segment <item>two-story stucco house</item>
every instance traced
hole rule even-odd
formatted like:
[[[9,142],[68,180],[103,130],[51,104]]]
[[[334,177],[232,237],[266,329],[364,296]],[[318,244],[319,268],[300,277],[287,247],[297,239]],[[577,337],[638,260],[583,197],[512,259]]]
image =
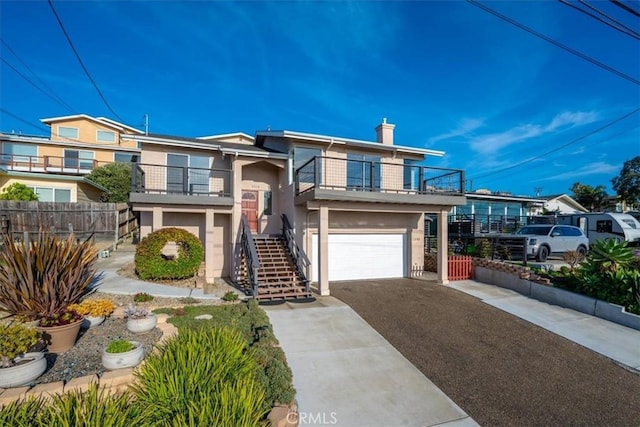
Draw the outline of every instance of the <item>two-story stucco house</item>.
[[[15,182],[20,182],[34,189],[40,201],[67,202],[98,201],[105,189],[83,178],[97,166],[113,162],[130,162],[138,158],[140,151],[136,143],[121,138],[127,134],[142,134],[142,131],[103,117],[97,118],[81,114],[77,115],[47,118],[40,120],[51,128],[50,136],[46,137],[27,136],[12,134],[0,134],[0,189],[8,186]]]
[[[121,138],[141,147],[141,159],[134,166],[130,203],[140,214],[141,237],[163,227],[182,227],[199,237],[205,249],[205,268],[207,282],[217,277],[230,277],[237,282],[245,282],[256,297],[264,298],[308,295],[308,283],[312,283],[318,293],[328,295],[331,281],[408,277],[413,270],[421,270],[424,262],[424,213],[435,214],[438,218],[439,282],[447,283],[447,215],[453,206],[465,204],[463,171],[434,168],[421,164],[428,156],[443,156],[443,152],[396,145],[393,140],[394,126],[383,121],[376,129],[376,141],[366,141],[289,131],[257,131],[255,139],[243,134],[231,134],[192,139],[157,135],[128,134]]]

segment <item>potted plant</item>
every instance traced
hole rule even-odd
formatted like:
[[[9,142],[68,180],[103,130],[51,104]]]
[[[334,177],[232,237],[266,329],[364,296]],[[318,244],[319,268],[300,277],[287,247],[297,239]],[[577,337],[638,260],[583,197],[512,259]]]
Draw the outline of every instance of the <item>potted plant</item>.
[[[0,366],[0,388],[16,387],[28,384],[40,376],[46,370],[47,362],[42,352],[28,352],[39,340],[39,333],[34,329],[19,323],[11,324],[0,324]]]
[[[40,232],[37,237],[27,242],[15,242],[10,233],[3,234],[1,238],[4,250],[0,252],[0,311],[27,321],[38,321],[51,352],[64,352],[68,345],[59,346],[55,343],[51,343],[52,334],[57,335],[58,330],[47,328],[52,327],[72,330],[66,332],[73,337],[67,340],[73,345],[78,334],[82,317],[73,310],[67,310],[69,305],[77,303],[96,288],[96,272],[93,266],[97,257],[97,249],[90,240],[79,242],[72,233],[64,240],[52,234]]]
[[[102,363],[105,368],[111,370],[136,366],[141,362],[144,356],[144,350],[140,342],[120,339],[110,341],[108,345],[104,350],[102,356]]]
[[[68,308],[73,310],[84,316],[84,320],[81,327],[90,328],[99,325],[114,311],[115,305],[110,299],[95,299],[93,300],[87,299],[78,304],[71,304]]]
[[[38,322],[37,330],[41,332],[44,340],[47,344],[47,348],[50,352],[61,353],[70,349],[74,345],[82,324],[84,317],[80,314],[73,310],[68,309],[64,309],[56,313],[42,318]]]
[[[150,331],[155,328],[157,322],[157,318],[155,314],[149,310],[145,308],[130,305],[124,312],[124,314],[127,319],[127,326],[128,330],[134,333],[142,333]]]

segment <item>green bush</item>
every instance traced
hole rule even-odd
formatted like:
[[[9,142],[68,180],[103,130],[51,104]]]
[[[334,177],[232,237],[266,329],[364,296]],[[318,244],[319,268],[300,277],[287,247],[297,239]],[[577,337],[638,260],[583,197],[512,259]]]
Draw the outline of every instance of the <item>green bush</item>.
[[[151,233],[141,240],[137,248],[135,256],[135,264],[137,273],[141,279],[148,280],[171,279],[181,279],[194,277],[204,258],[204,252],[202,244],[196,236],[183,229],[173,227],[161,229]],[[168,259],[161,253],[167,242],[175,242],[178,246],[178,255],[172,259]]]
[[[140,425],[143,420],[137,417],[136,406],[131,404],[131,396],[127,393],[112,395],[103,388],[99,388],[96,384],[92,384],[86,392],[81,392],[76,390],[55,396],[52,401],[46,408],[42,418],[47,421],[46,425],[60,427],[93,426],[126,427],[133,425]]]
[[[4,188],[0,194],[0,200],[28,201],[38,201],[38,197],[34,191],[30,188],[23,184],[18,182],[14,182],[14,183]]]
[[[115,203],[127,203],[129,200],[129,194],[131,187],[131,173],[132,167],[130,163],[113,162],[95,168],[91,173],[86,176],[87,179],[98,184],[107,189],[108,193],[108,202]]]
[[[247,343],[239,332],[228,328],[188,328],[181,331],[148,357],[140,370],[136,372],[137,382],[131,388],[142,417],[149,425],[218,425],[222,426],[249,425],[258,425],[266,413],[264,401],[265,392],[260,382],[256,380],[257,365],[255,360],[247,350]]]
[[[228,291],[223,295],[222,300],[229,302],[235,301],[238,300],[238,296],[235,292],[231,291]]]
[[[133,298],[134,302],[142,303],[145,302],[149,302],[153,300],[154,298],[153,296],[147,293],[143,292],[139,292],[139,293],[134,294]]]
[[[64,311],[68,305],[75,303],[91,292],[96,273],[94,266],[98,251],[91,241],[77,242],[75,236],[71,235],[66,239],[61,239],[52,234],[42,232],[28,243],[14,241],[10,233],[2,236],[4,250],[0,252],[0,309],[11,315],[19,316],[31,320],[54,316]]]
[[[0,407],[0,426],[31,427],[45,426],[47,419],[43,420],[43,414],[46,402],[42,397],[37,398],[31,397],[27,399],[16,400]]]
[[[257,380],[266,387],[265,402],[265,407],[272,407],[277,403],[290,403],[296,394],[292,381],[292,373],[286,362],[285,353],[280,349],[267,315],[259,306],[255,300],[250,301],[231,305],[205,306],[192,306],[184,307],[185,315],[180,317],[172,317],[167,321],[174,324],[181,332],[186,329],[220,327],[228,327],[237,330],[245,340],[251,352],[257,363]],[[194,318],[203,314],[210,314],[213,318],[209,320],[199,320]],[[166,309],[160,309],[155,312],[165,312],[172,314]]]

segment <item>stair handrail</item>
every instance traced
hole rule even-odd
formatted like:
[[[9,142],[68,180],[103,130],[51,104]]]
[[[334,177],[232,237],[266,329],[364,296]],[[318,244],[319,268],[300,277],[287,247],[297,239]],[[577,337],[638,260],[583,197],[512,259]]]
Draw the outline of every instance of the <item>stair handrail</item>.
[[[310,291],[310,284],[304,272],[311,263],[305,253],[300,249],[295,240],[294,230],[285,214],[281,214],[282,222],[282,232],[288,249],[294,262],[297,271],[305,286],[306,293]]]
[[[241,242],[246,261],[249,278],[254,298],[258,296],[258,271],[260,267],[257,250],[255,244],[248,221],[246,214],[242,214],[241,219]]]

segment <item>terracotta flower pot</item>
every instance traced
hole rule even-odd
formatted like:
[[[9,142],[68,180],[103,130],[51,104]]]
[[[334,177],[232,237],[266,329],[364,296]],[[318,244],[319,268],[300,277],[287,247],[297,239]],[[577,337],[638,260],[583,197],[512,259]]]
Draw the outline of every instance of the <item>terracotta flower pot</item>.
[[[38,326],[37,330],[41,332],[47,345],[48,352],[61,353],[68,350],[74,346],[76,340],[82,324],[83,320],[82,319],[70,324],[58,326],[48,326],[46,327]]]
[[[47,361],[42,352],[35,352],[31,353],[27,353],[15,359],[18,365],[7,368],[0,368],[0,388],[8,388],[21,386],[29,384],[43,374],[47,367]]]

